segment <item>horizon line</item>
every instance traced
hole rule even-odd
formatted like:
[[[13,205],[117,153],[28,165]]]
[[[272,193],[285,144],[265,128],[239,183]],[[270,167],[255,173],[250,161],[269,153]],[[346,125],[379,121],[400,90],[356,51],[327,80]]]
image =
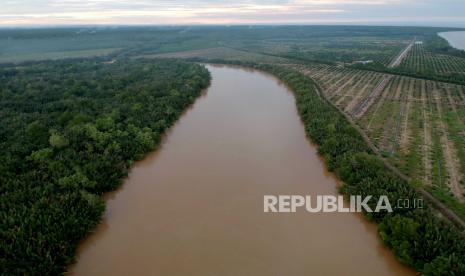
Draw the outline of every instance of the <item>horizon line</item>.
[[[439,23],[432,25],[427,25],[427,23],[418,22],[413,24],[406,24],[402,22],[358,22],[342,21],[340,22],[323,22],[319,23],[315,22],[309,22],[271,23],[267,22],[245,23],[173,23],[160,23],[134,24],[128,23],[124,24],[108,23],[100,23],[82,24],[78,23],[60,24],[36,24],[0,25],[0,29],[13,29],[17,28],[22,29],[57,28],[88,27],[179,27],[196,26],[194,27],[221,26],[225,27],[234,26],[348,26],[383,27],[399,27],[442,28],[465,29],[465,22],[459,25],[447,22]]]

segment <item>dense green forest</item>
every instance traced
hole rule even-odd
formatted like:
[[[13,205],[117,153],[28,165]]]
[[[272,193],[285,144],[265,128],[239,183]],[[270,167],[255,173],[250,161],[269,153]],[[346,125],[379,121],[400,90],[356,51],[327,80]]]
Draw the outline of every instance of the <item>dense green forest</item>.
[[[172,60],[137,60],[109,63],[93,60],[46,62],[24,67],[5,67],[0,69],[0,152],[0,218],[2,222],[0,232],[0,260],[1,274],[26,274],[47,275],[63,273],[72,261],[77,244],[98,222],[104,210],[101,194],[116,188],[127,174],[129,166],[157,146],[163,133],[209,84],[210,77],[208,71],[203,66]]]
[[[376,198],[382,195],[387,195],[392,203],[400,199],[408,199],[412,202],[421,197],[410,184],[385,167],[384,163],[368,147],[360,134],[338,110],[316,92],[313,80],[306,76],[293,70],[286,70],[279,66],[252,63],[248,62],[230,62],[222,60],[209,60],[212,62],[236,64],[254,68],[271,73],[281,79],[294,93],[300,117],[304,123],[307,135],[319,146],[318,151],[325,159],[329,170],[334,171],[344,183],[340,190],[344,195],[359,195],[366,196],[371,195]],[[395,208],[393,213],[382,212],[378,213],[364,213],[369,219],[379,224],[379,233],[384,243],[393,250],[398,259],[403,263],[410,266],[425,275],[465,275],[465,237],[462,231],[453,225],[440,218],[430,206],[426,204],[425,208]],[[376,202],[372,202],[371,208],[375,208]]]

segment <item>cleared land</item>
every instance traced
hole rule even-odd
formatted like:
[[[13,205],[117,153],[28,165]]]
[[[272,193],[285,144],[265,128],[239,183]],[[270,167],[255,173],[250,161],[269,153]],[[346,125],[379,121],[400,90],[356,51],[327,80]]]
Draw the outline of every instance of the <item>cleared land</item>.
[[[378,73],[324,65],[292,65],[293,68],[308,75],[314,79],[333,102],[356,121],[369,136],[387,159],[404,173],[414,179],[422,182],[426,185],[458,200],[463,202],[465,188],[463,173],[465,169],[465,126],[464,122],[465,106],[465,87],[458,85],[400,76],[395,76]],[[372,102],[363,113],[357,112],[368,101]],[[380,90],[379,80],[389,80]]]

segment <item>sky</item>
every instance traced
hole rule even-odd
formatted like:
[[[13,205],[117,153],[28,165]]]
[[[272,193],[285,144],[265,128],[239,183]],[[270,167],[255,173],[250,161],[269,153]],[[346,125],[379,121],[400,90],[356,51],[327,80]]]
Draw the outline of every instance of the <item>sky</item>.
[[[465,27],[465,0],[286,0],[246,0],[224,1],[202,0],[180,0],[176,1],[166,0],[0,0],[0,26],[32,26],[55,25],[146,25],[222,24],[341,24],[416,25],[460,27]]]

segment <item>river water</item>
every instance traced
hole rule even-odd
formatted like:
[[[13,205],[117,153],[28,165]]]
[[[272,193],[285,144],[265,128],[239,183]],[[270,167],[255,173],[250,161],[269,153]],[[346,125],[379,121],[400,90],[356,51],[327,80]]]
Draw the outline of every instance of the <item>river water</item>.
[[[439,35],[448,41],[451,46],[458,49],[465,50],[465,31],[455,31],[453,32],[445,32],[439,33]]]
[[[213,77],[211,87],[179,120],[166,136],[160,149],[135,165],[120,190],[107,195],[107,209],[103,221],[94,233],[80,246],[76,265],[72,266],[69,274],[78,275],[413,275],[412,271],[398,263],[391,252],[383,247],[378,238],[375,226],[366,222],[360,215],[346,213],[312,214],[303,211],[291,214],[263,213],[263,196],[269,194],[336,195],[337,180],[325,170],[324,163],[318,156],[315,147],[306,138],[303,125],[298,116],[292,93],[272,77],[259,72],[237,68],[207,65]]]

